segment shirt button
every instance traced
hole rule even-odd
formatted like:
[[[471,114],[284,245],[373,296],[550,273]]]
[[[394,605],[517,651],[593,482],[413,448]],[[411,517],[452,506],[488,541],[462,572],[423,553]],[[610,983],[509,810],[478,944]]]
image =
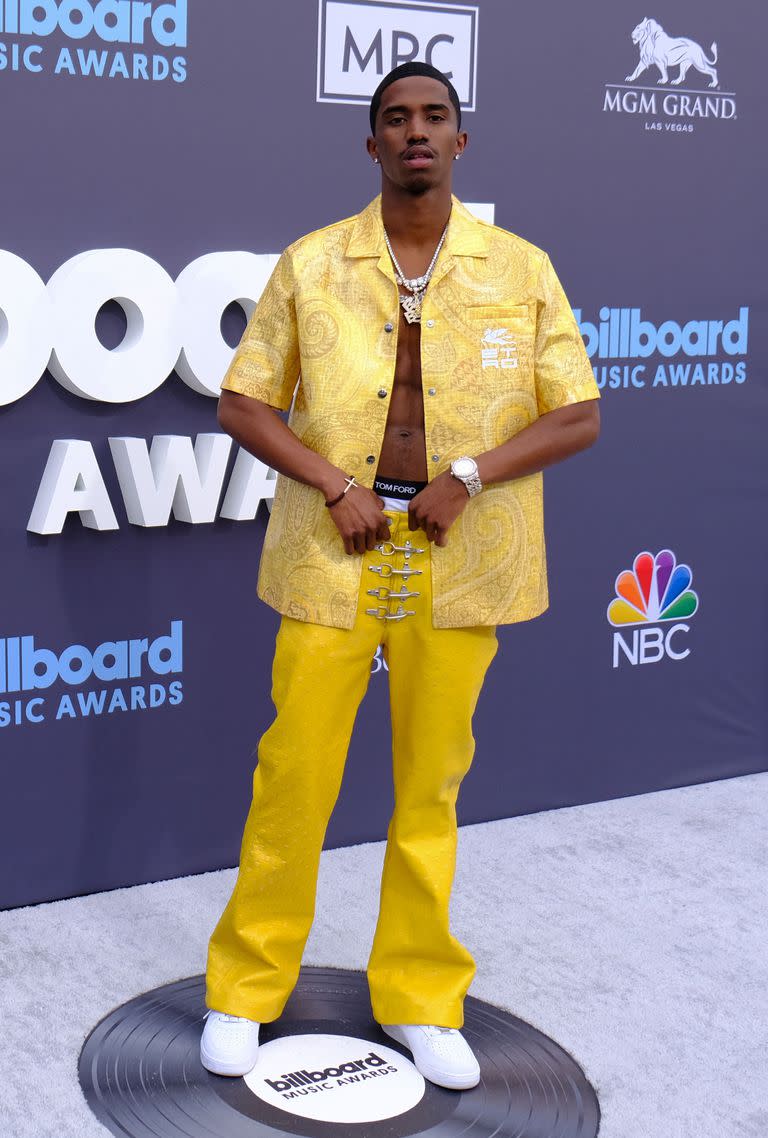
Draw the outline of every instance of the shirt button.
[[[433,397],[436,393],[436,389],[433,387],[428,389],[428,394]]]
[[[435,321],[432,319],[430,319],[426,321],[426,326],[430,328],[434,327]]]
[[[373,464],[375,461],[375,456],[373,455],[368,455],[366,458],[366,462],[369,464]]]
[[[386,397],[388,393],[386,389],[381,388],[377,393],[379,398],[386,398]]]
[[[433,454],[432,457],[432,461],[435,462],[439,461],[440,457],[438,454]]]
[[[384,326],[384,331],[390,334],[393,330],[393,324],[389,322],[387,322]]]

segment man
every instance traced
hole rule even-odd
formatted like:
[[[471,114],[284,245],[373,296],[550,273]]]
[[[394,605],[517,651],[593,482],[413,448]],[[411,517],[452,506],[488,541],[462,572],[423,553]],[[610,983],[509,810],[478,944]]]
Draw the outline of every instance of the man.
[[[411,1050],[418,1070],[439,1085],[459,1089],[477,1085],[480,1067],[461,1033],[464,998],[476,968],[470,954],[449,932],[448,908],[456,851],[456,796],[473,757],[472,716],[496,643],[495,625],[533,618],[547,607],[540,470],[594,443],[599,429],[596,384],[572,313],[547,256],[524,240],[474,218],[451,194],[452,168],[467,146],[457,94],[447,78],[428,65],[411,63],[391,71],[371,99],[368,154],[381,169],[381,195],[360,214],[302,238],[284,252],[251,319],[222,386],[219,423],[242,445],[280,473],[260,566],[259,596],[282,614],[273,669],[274,722],[261,740],[236,887],[210,941],[207,977],[208,1014],[201,1044],[202,1063],[216,1074],[244,1075],[256,1062],[259,1023],[277,1019],[296,981],[313,914],[317,870],[326,826],[338,792],[352,726],[379,645],[389,665],[395,798],[382,877],[379,917],[367,970],[373,1013],[386,1032]],[[292,406],[288,426],[275,412]]]

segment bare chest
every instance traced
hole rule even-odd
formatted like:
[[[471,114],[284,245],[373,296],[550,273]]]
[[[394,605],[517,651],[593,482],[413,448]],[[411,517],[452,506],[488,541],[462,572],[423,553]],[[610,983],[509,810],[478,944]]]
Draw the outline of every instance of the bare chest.
[[[397,350],[394,379],[394,390],[410,389],[421,394],[421,369],[420,346],[421,332],[419,323],[409,324],[406,320],[401,308],[400,312]]]

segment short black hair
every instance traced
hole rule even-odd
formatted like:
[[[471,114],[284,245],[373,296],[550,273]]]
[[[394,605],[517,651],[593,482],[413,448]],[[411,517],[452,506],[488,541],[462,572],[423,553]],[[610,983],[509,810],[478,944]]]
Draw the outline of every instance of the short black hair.
[[[413,76],[424,76],[435,79],[444,85],[447,89],[450,100],[456,112],[458,129],[461,127],[461,108],[458,95],[453,85],[445,75],[432,65],[423,62],[411,61],[403,64],[390,71],[380,82],[371,99],[369,116],[370,120],[371,134],[375,136],[375,124],[383,93],[391,84],[401,79]]]

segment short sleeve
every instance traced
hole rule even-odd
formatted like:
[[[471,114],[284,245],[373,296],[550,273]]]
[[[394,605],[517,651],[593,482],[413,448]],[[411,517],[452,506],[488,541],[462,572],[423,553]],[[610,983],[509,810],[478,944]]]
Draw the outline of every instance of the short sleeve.
[[[290,406],[299,375],[299,350],[294,295],[294,277],[290,255],[287,250],[280,257],[249,320],[242,338],[221,384],[222,388],[257,399],[281,410],[287,410]]]
[[[539,413],[543,414],[569,404],[599,398],[600,394],[578,325],[564,291],[548,257],[544,255],[537,287],[537,320],[534,364],[537,401]]]

